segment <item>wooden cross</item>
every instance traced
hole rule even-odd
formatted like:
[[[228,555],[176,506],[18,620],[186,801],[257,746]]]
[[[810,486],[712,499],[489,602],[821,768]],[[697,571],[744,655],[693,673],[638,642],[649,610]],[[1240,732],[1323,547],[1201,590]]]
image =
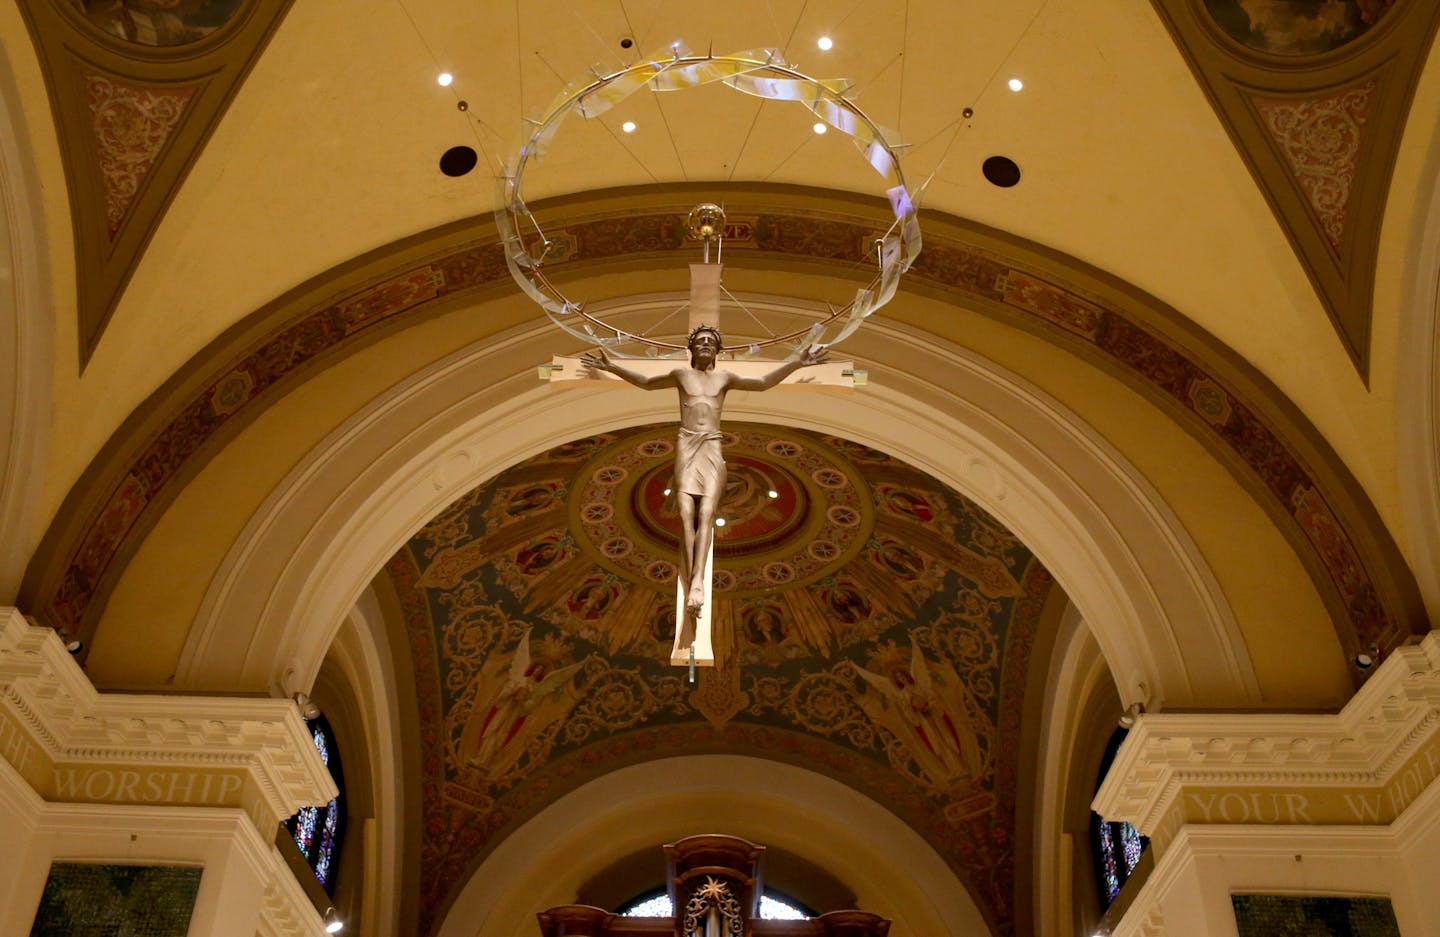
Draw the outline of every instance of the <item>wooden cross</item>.
[[[694,622],[693,636],[687,622],[685,584],[677,580],[677,624],[675,642],[672,648],[671,663],[677,666],[715,666],[714,645],[711,630],[712,600],[711,593],[714,546],[712,541],[703,578],[705,594],[701,613]],[[689,326],[691,331],[701,323],[719,327],[719,305],[722,264],[718,263],[691,263]],[[864,383],[864,372],[856,370],[852,361],[828,361],[823,364],[806,367],[787,376],[776,389],[791,387],[849,389]],[[549,365],[541,365],[541,377],[555,387],[594,386],[597,381],[621,381],[615,375],[591,370],[577,357],[556,356]],[[775,361],[749,359],[723,361],[725,370],[744,376],[760,376],[776,367]],[[676,368],[675,359],[625,359],[625,367],[642,374],[663,374]]]

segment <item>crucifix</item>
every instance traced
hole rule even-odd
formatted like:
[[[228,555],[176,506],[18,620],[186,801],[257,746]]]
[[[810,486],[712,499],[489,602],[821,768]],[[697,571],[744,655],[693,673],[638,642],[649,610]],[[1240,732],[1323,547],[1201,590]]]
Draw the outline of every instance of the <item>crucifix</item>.
[[[672,360],[634,359],[622,364],[610,358],[602,348],[578,359],[579,368],[568,364],[576,359],[557,359],[548,370],[551,381],[612,376],[646,390],[675,389],[679,395],[680,417],[673,487],[682,524],[682,539],[677,578],[677,630],[670,662],[680,666],[714,666],[714,647],[710,630],[714,542],[717,513],[727,480],[719,421],[728,391],[762,391],[778,386],[804,368],[813,370],[803,382],[808,385],[854,386],[855,369],[846,366],[823,368],[829,361],[827,350],[811,344],[784,362],[726,361],[724,369],[716,366],[725,345],[718,324],[721,283],[718,245],[723,233],[724,215],[718,206],[702,205],[692,212],[691,232],[705,243],[705,262],[691,265],[688,348],[689,365],[678,365]],[[716,261],[710,263],[710,241],[717,242]],[[698,213],[705,223],[693,223]]]

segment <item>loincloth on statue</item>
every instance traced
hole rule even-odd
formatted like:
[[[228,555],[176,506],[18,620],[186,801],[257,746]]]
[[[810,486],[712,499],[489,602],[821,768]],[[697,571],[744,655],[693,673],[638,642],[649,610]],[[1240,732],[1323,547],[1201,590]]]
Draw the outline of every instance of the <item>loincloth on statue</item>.
[[[724,435],[720,432],[699,432],[680,427],[678,436],[675,463],[675,482],[677,491],[696,496],[702,496],[710,492],[723,492],[727,476],[721,441]]]

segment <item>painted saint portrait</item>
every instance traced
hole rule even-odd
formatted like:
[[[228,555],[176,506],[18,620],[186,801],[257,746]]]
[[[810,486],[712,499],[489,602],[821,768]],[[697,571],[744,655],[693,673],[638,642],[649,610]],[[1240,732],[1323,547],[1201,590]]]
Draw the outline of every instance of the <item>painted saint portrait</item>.
[[[854,625],[870,617],[872,613],[872,609],[864,594],[849,583],[841,582],[821,592],[831,611],[844,623]]]
[[[923,525],[929,525],[935,518],[934,509],[929,499],[922,494],[908,489],[881,487],[878,491],[883,505],[895,514]]]
[[[1379,21],[1393,5],[1396,0],[1205,0],[1206,6],[1217,24],[1234,39],[1255,50],[1278,55],[1299,56],[1322,54],[1339,48],[1361,36]]]
[[[506,514],[513,519],[554,505],[557,500],[557,493],[564,493],[557,483],[530,486],[522,490],[513,492],[505,507]]]
[[[515,556],[515,564],[528,576],[535,576],[544,572],[562,556],[562,546],[558,539],[552,536],[522,547]]]
[[[789,634],[783,613],[778,607],[771,603],[747,608],[742,614],[742,629],[745,636],[750,643],[757,646],[770,645],[783,643]]]
[[[571,614],[585,621],[595,621],[603,617],[617,599],[620,591],[617,584],[598,579],[589,579],[580,585],[566,600],[566,607]]]
[[[241,6],[242,0],[71,0],[72,4],[95,25],[112,36],[140,45],[154,47],[178,46],[201,40],[226,24]]]

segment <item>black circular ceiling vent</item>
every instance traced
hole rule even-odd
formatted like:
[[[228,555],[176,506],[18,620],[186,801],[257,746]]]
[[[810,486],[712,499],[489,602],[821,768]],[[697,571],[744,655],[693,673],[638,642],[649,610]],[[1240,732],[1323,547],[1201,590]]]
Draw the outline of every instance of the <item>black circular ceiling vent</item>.
[[[439,163],[440,170],[447,176],[456,177],[462,176],[470,172],[477,164],[478,158],[475,150],[468,146],[460,145],[448,149],[441,157]]]
[[[985,159],[982,165],[982,173],[987,180],[998,187],[1007,188],[1015,186],[1021,179],[1021,171],[1017,164],[1007,157],[996,155]]]

